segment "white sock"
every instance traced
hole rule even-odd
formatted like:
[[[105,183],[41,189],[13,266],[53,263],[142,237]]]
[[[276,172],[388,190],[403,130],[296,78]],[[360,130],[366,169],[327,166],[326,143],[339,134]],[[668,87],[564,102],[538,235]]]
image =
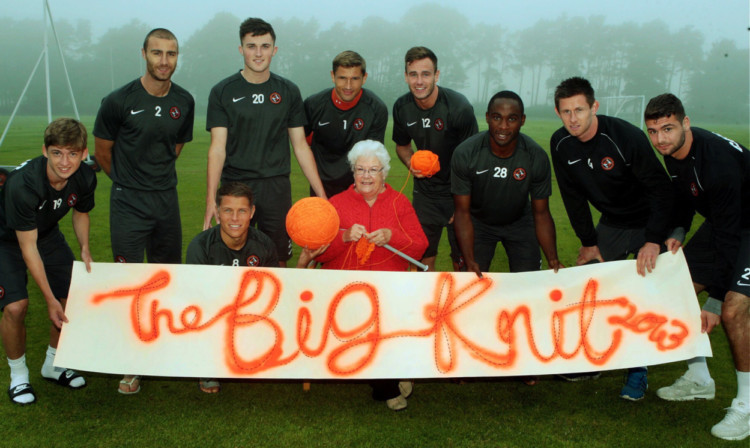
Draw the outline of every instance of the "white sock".
[[[25,383],[29,383],[29,371],[26,362],[25,354],[19,358],[14,360],[8,359],[8,364],[10,368],[10,388],[13,388],[21,384]]]
[[[712,380],[710,373],[707,367],[706,358],[704,357],[696,357],[687,361],[688,369],[684,376],[690,380],[700,385],[706,385]]]
[[[25,383],[29,383],[29,371],[26,365],[25,353],[19,358],[14,360],[8,359],[8,364],[10,368],[10,374],[11,380],[10,387],[11,389],[17,386]],[[30,393],[24,393],[14,398],[13,401],[20,403],[30,403],[34,400],[34,396]]]
[[[745,407],[744,412],[750,412],[750,372],[736,371],[737,377],[738,390],[736,399],[744,404]]]
[[[62,372],[62,369],[59,370],[54,368],[54,360],[56,353],[56,348],[52,348],[51,346],[48,346],[44,363],[41,372],[43,376],[50,378],[58,378],[60,373]]]
[[[56,348],[48,346],[44,363],[40,373],[46,378],[57,379],[64,373],[66,369],[58,367],[54,367],[54,361],[56,353]],[[70,387],[75,388],[82,387],[85,383],[85,379],[81,377],[73,379],[70,383]]]

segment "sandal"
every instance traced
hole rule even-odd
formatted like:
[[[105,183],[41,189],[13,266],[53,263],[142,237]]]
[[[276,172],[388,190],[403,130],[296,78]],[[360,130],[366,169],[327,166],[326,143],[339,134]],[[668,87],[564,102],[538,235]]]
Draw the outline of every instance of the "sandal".
[[[32,387],[29,383],[23,383],[8,389],[8,394],[10,399],[12,403],[23,406],[26,405],[31,404],[36,402],[36,398],[35,393]],[[26,394],[30,394],[33,398],[31,402],[26,403],[14,400],[15,398]]]
[[[134,375],[128,380],[126,375],[120,382],[118,388],[118,392],[125,395],[129,395],[136,394],[140,392],[141,388],[140,382],[141,378],[139,375]],[[124,390],[123,385],[127,387]],[[134,385],[137,387],[133,390]]]
[[[85,379],[83,385],[76,387],[72,386],[71,383],[74,380],[78,378],[83,378],[80,374],[70,369],[66,369],[56,378],[42,376],[46,380],[71,389],[80,389],[86,386]]]

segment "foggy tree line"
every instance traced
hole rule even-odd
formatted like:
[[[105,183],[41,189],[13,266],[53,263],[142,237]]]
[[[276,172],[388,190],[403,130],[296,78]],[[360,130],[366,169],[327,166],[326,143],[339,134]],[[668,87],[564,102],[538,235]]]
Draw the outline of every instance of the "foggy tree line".
[[[398,20],[371,17],[354,26],[339,22],[324,30],[315,19],[267,18],[276,30],[279,51],[272,64],[271,70],[296,82],[305,97],[331,86],[330,65],[335,54],[351,48],[366,57],[368,76],[366,87],[375,92],[389,105],[407,90],[403,76],[403,55],[410,46],[425,45],[439,55],[440,84],[463,92],[480,112],[493,92],[504,89],[516,90],[525,100],[528,115],[552,115],[553,89],[562,79],[576,75],[586,76],[596,89],[597,97],[624,95],[646,95],[646,99],[669,90],[684,99],[691,117],[708,121],[747,125],[749,104],[748,51],[729,39],[707,44],[702,34],[690,25],[673,32],[663,20],[607,24],[603,16],[575,17],[564,15],[554,19],[544,19],[525,29],[512,32],[500,25],[472,24],[456,9],[431,4],[413,8]],[[110,29],[94,41],[89,21],[68,22],[57,18],[55,25],[60,37],[79,110],[83,115],[95,115],[103,95],[143,74],[145,67],[139,52],[144,35],[159,23],[146,23],[136,20]],[[220,11],[190,36],[177,36],[180,41],[179,67],[173,79],[195,96],[199,117],[203,116],[211,86],[243,67],[237,30],[243,17]],[[10,114],[42,49],[43,22],[0,18],[0,53],[4,62],[0,67],[0,114]],[[57,49],[50,45],[53,103],[53,114],[72,114]],[[45,114],[43,70],[40,66],[19,111],[24,114]],[[431,20],[426,22],[422,11],[429,8]]]

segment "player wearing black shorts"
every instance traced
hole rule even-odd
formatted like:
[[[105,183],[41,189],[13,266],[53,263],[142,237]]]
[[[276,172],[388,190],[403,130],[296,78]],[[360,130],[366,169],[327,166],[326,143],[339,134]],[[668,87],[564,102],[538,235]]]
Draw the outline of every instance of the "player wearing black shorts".
[[[270,72],[271,61],[278,49],[275,45],[275,33],[271,25],[261,19],[249,18],[240,25],[240,52],[244,58],[244,69],[214,85],[209,96],[206,128],[212,134],[208,157],[206,209],[204,217],[204,230],[210,228],[212,218],[217,218],[214,193],[221,182],[243,182],[250,186],[256,198],[256,211],[253,221],[263,233],[267,234],[275,243],[281,266],[285,266],[292,253],[291,242],[286,232],[285,221],[286,215],[291,206],[290,161],[289,146],[290,140],[297,159],[314,192],[321,197],[326,198],[312,152],[305,139],[304,126],[307,122],[300,92],[296,84]]]
[[[278,267],[278,259],[275,247],[271,239],[260,231],[249,226],[255,210],[253,193],[247,185],[237,182],[230,182],[222,185],[216,193],[217,213],[219,224],[198,234],[187,247],[186,264],[193,264],[252,267]],[[199,383],[200,389],[207,393],[219,393],[220,385],[216,379],[202,378]]]
[[[172,33],[164,29],[156,29],[147,34],[142,51],[147,66],[145,74],[105,97],[98,112],[94,129],[97,161],[105,172],[112,178],[110,220],[112,251],[116,262],[143,262],[145,252],[150,263],[180,263],[182,252],[181,224],[176,190],[177,178],[175,163],[185,143],[192,140],[194,100],[188,92],[170,80],[177,64],[178,42]]]
[[[578,76],[564,81],[555,90],[555,111],[565,125],[552,135],[550,145],[551,156],[562,198],[573,229],[582,243],[577,260],[578,266],[593,261],[609,261],[627,258],[628,254],[637,254],[637,272],[642,275],[654,269],[657,256],[668,235],[672,206],[670,179],[650,146],[647,138],[640,129],[620,119],[596,114],[598,106],[593,89],[588,81]],[[646,368],[631,369],[620,395],[623,399],[638,400],[644,398],[647,387]],[[599,223],[594,229],[589,203],[602,213]]]
[[[151,31],[144,40],[142,55],[146,62],[146,74],[105,97],[98,112],[94,129],[97,162],[112,179],[110,202],[110,226],[113,257],[116,262],[143,263],[144,250],[150,263],[180,263],[182,258],[182,236],[177,189],[176,161],[185,143],[192,140],[194,112],[194,100],[188,92],[170,80],[177,64],[178,44],[176,37],[166,29],[159,28]],[[140,391],[140,379],[126,375],[118,390],[126,395]]]
[[[35,280],[47,304],[51,325],[49,344],[41,373],[44,378],[74,390],[86,386],[85,380],[74,371],[53,366],[62,323],[68,321],[64,313],[71,279],[74,256],[57,223],[71,210],[74,231],[81,248],[81,258],[89,272],[91,260],[89,248],[89,212],[94,206],[94,194],[97,182],[95,174],[90,167],[81,163],[87,154],[87,132],[82,123],[70,118],[61,118],[54,121],[46,128],[44,136],[43,156],[27,161],[11,173],[0,193],[0,308],[3,312],[0,322],[0,333],[10,369],[9,397],[12,403],[22,405],[36,402],[36,395],[30,383],[25,354],[26,342],[25,316],[28,310],[27,269]]]
[[[443,228],[447,228],[454,270],[461,269],[461,258],[452,223],[454,211],[450,182],[451,178],[450,169],[454,150],[461,142],[479,131],[472,106],[463,95],[450,89],[437,86],[440,72],[437,68],[437,56],[426,47],[413,47],[405,54],[405,76],[410,92],[398,98],[393,107],[393,129],[392,138],[395,143],[398,156],[414,176],[413,204],[419,220],[428,239],[429,245],[423,256],[422,262],[428,265],[430,270],[434,270],[437,251]],[[413,154],[412,140],[418,150],[430,150],[439,157],[440,171],[431,177],[426,177],[418,170],[411,169],[411,158]]]
[[[523,102],[515,92],[503,91],[494,95],[489,102],[486,117],[489,130],[470,137],[457,147],[452,158],[451,175],[451,187],[455,202],[455,232],[467,269],[481,276],[481,272],[488,272],[498,241],[502,242],[508,256],[510,272],[540,270],[539,245],[543,250],[549,266],[557,271],[560,266],[557,255],[555,227],[549,208],[549,197],[551,193],[551,170],[549,160],[543,149],[529,137],[519,132],[525,121]]]
[[[664,94],[651,99],[645,111],[645,121],[652,144],[663,156],[676,192],[675,220],[684,234],[690,227],[693,216],[697,211],[706,219],[685,247],[685,254],[696,291],[708,290],[709,298],[702,312],[703,332],[710,332],[721,320],[728,336],[737,374],[738,391],[724,419],[710,430],[714,436],[728,440],[742,440],[750,435],[750,150],[720,135],[692,126],[680,100],[672,94]],[[672,385],[658,390],[659,397],[669,400],[713,399],[715,395],[715,385],[708,372],[705,359],[701,357],[688,361],[688,371]],[[674,252],[681,246],[682,239],[670,239],[667,244]]]
[[[305,127],[305,133],[314,155],[317,167],[326,195],[330,197],[347,189],[354,181],[346,155],[355,143],[364,140],[374,140],[383,143],[388,119],[388,112],[384,103],[371,91],[362,88],[367,79],[366,62],[357,52],[345,51],[335,57],[332,64],[331,77],[335,88],[326,89],[307,98],[303,103],[308,123]],[[311,187],[310,193],[314,195]]]

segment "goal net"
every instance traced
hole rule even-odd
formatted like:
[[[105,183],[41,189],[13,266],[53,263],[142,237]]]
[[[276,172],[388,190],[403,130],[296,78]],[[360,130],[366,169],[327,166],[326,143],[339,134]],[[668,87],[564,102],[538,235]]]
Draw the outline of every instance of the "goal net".
[[[600,104],[598,112],[608,116],[617,117],[625,120],[642,129],[644,125],[644,119],[643,115],[645,107],[645,96],[641,95],[633,96],[616,96],[600,98],[598,100]]]

